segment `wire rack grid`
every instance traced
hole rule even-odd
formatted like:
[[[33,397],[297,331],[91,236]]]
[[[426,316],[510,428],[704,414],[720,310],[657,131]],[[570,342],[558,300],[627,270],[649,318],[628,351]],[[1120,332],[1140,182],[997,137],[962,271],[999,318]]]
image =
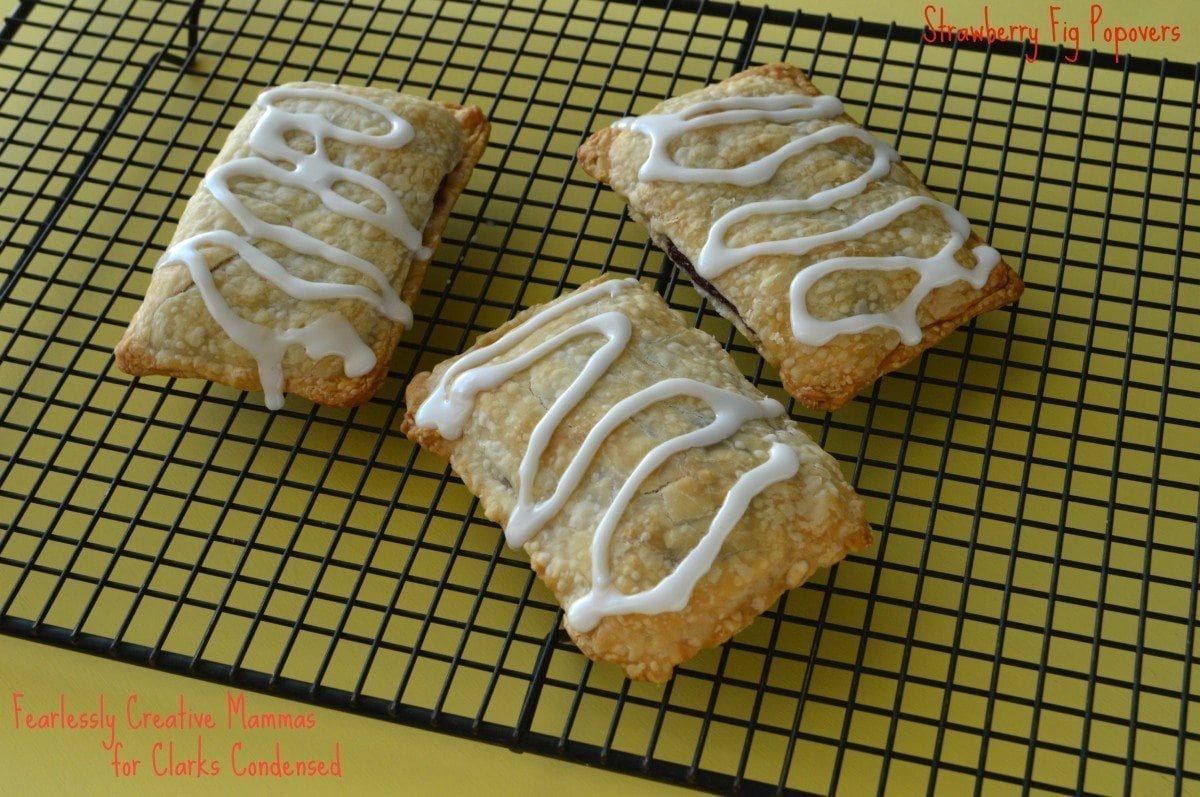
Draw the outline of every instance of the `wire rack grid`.
[[[405,4],[111,2],[20,2],[0,34],[0,564],[0,631],[148,666],[718,791],[911,791],[1176,792],[1200,789],[1196,662],[1200,416],[1200,179],[1195,151],[1200,66],[1091,55],[1072,65],[1058,52],[925,44],[916,30],[726,4],[454,1]],[[675,275],[614,197],[575,168],[574,151],[589,130],[757,62],[795,62],[903,155],[929,185],[961,208],[1022,273],[1029,287],[1019,306],[985,316],[833,415],[792,412],[843,465],[868,504],[878,543],[784,597],[736,639],[689,662],[665,688],[631,683],[581,657],[559,632],[559,608],[442,462],[412,447],[397,431],[406,379],[466,347],[477,334],[607,269],[652,281],[676,308],[720,338],[761,388],[783,399],[776,374]],[[358,410],[326,410],[294,400],[272,414],[255,398],[202,382],[129,379],[114,369],[111,352],[190,193],[231,127],[263,86],[305,78],[387,86],[482,107],[493,122],[493,141],[455,211],[382,394]]]

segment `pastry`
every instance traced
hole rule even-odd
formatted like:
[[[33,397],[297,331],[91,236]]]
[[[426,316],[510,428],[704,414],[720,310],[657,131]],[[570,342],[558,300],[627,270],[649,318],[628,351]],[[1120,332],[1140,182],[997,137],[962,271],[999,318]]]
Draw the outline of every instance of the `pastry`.
[[[128,373],[204,378],[247,390],[263,390],[268,407],[278,409],[287,391],[317,403],[339,406],[361,404],[377,392],[404,327],[412,323],[410,304],[419,291],[426,267],[450,213],[486,143],[490,126],[479,109],[443,104],[380,89],[298,82],[265,90],[232,132],[185,208],[171,244],[154,269],[146,296],[116,349],[117,366]]]
[[[698,650],[724,642],[772,604],[780,594],[871,541],[861,500],[843,477],[836,462],[808,438],[780,403],[757,392],[711,335],[686,325],[660,296],[631,279],[599,279],[549,303],[526,310],[463,353],[414,378],[408,386],[404,433],[422,446],[446,458],[479,501],[486,516],[502,526],[510,546],[523,546],[533,566],[565,609],[565,628],[588,657],[618,664],[630,678],[661,682]]]
[[[630,215],[647,227],[651,237],[690,278],[697,289],[757,347],[765,359],[779,369],[784,388],[810,409],[836,410],[886,372],[899,368],[972,317],[1016,300],[1023,283],[995,250],[978,239],[958,210],[936,199],[900,161],[897,153],[846,116],[838,98],[821,94],[800,70],[777,63],[752,69],[710,86],[663,102],[645,115],[621,120],[589,137],[578,152],[582,168],[626,199]]]

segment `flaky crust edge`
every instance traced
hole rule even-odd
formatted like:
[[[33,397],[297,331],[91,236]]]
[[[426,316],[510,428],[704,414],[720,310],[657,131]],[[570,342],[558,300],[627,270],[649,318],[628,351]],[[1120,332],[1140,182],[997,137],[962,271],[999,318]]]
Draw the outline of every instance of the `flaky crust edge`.
[[[904,367],[926,349],[933,347],[974,317],[1014,302],[1023,294],[1024,284],[1017,273],[1002,258],[993,269],[977,300],[954,316],[937,320],[924,326],[922,340],[912,347],[900,343],[870,372],[855,380],[798,382],[786,369],[781,369],[780,376],[786,391],[811,410],[833,411],[842,407],[884,375]],[[585,172],[606,185],[612,184],[610,150],[615,140],[622,132],[611,126],[592,133],[577,150],[577,160]],[[801,69],[784,63],[773,63],[752,68],[731,76],[730,81],[754,74],[791,82],[802,92],[812,97],[822,94]],[[693,282],[698,292],[705,296],[716,311],[732,323],[757,348],[759,343],[753,331],[718,301]],[[970,248],[984,243],[973,231],[963,248]],[[653,242],[663,251],[667,249],[665,240],[652,235]],[[630,215],[649,229],[649,224],[630,208]],[[916,179],[908,165],[902,162],[898,165]]]
[[[848,492],[840,506],[843,511],[824,530],[824,535],[841,543],[805,568],[793,566],[773,568],[770,583],[759,583],[751,598],[732,605],[724,597],[731,594],[749,595],[745,585],[736,583],[737,574],[729,569],[722,570],[719,579],[694,590],[687,606],[681,611],[649,615],[636,613],[605,616],[593,630],[584,633],[564,624],[572,640],[588,658],[617,664],[630,679],[661,683],[671,679],[675,667],[702,650],[722,644],[749,625],[787,591],[802,585],[821,568],[835,564],[851,552],[868,547],[874,539],[859,497],[846,485]],[[442,438],[436,431],[416,425],[415,413],[432,392],[434,372],[422,372],[409,381],[406,391],[406,413],[400,431],[424,449],[452,462],[455,471],[469,487],[473,482],[473,465],[454,456],[456,442]],[[486,346],[545,307],[528,308],[498,328],[479,337],[474,346]],[[557,597],[560,588],[541,562],[532,557],[531,566]],[[488,519],[503,526],[504,518],[491,515],[487,500],[479,503]],[[584,285],[581,290],[608,278],[603,276]]]
[[[322,406],[351,407],[363,404],[377,393],[390,368],[391,359],[405,328],[398,322],[388,322],[385,332],[375,343],[376,365],[370,372],[358,377],[348,377],[342,374],[332,378],[310,375],[284,375],[283,393],[300,396]],[[481,108],[443,102],[435,102],[452,114],[464,133],[463,151],[460,159],[439,185],[430,216],[423,229],[422,242],[432,253],[436,250],[453,208],[468,182],[486,147],[490,134],[490,124]],[[260,391],[262,387],[257,371],[252,368],[235,368],[219,362],[210,362],[182,367],[161,363],[139,329],[138,318],[142,311],[140,307],[114,349],[116,366],[123,372],[133,376],[157,375],[178,378],[198,378],[220,383],[243,391]],[[402,300],[410,306],[419,294],[433,254],[428,258],[413,258],[399,292]]]

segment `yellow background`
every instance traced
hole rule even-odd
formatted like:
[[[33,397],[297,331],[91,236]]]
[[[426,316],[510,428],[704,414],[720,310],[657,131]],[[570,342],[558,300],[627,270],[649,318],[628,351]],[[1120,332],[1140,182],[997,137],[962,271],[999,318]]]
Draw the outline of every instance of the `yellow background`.
[[[142,705],[168,712],[182,693],[190,705],[220,715],[227,691],[225,687],[16,639],[0,637],[0,771],[6,784],[20,784],[21,793],[104,794],[123,784],[132,792],[205,793],[260,793],[265,784],[222,777],[214,784],[201,780],[141,778],[119,784],[95,733],[21,730],[14,727],[11,698],[18,691],[27,709],[47,711],[56,707],[61,694],[72,708],[90,708],[102,692],[116,710],[127,695],[137,692]],[[276,734],[298,756],[322,757],[336,744],[340,745],[345,776],[335,784],[310,780],[286,786],[290,794],[332,788],[365,793],[455,793],[468,789],[490,794],[543,794],[563,790],[593,794],[672,791],[669,787],[542,756],[514,753],[503,748],[316,707],[316,729]],[[1178,24],[1184,37],[1181,43],[1130,45],[1128,53],[1188,62],[1200,58],[1200,16],[1194,3],[1178,0],[1168,3],[1120,3],[1110,0],[1104,5],[1106,24]],[[976,0],[877,3],[866,0],[840,0],[836,3],[805,3],[802,10],[920,27],[928,4],[946,8],[947,21],[978,25],[984,4]],[[993,22],[1047,25],[1048,1],[990,3]],[[1060,18],[1085,26],[1090,3],[1059,0]],[[204,733],[206,750],[222,751],[240,735],[220,729]],[[302,710],[296,703],[255,695],[250,698],[261,711]],[[186,742],[194,733],[163,733],[160,738]],[[145,745],[159,737],[147,735],[129,739],[130,745]]]

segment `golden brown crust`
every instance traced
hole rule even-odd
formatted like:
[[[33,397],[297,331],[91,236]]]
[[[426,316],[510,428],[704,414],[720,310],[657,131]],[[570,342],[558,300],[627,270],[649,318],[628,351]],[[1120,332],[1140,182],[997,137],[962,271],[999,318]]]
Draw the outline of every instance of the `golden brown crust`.
[[[592,133],[577,150],[577,161],[586,173],[603,183],[610,185],[613,179],[610,167],[609,155],[616,139],[621,135],[621,131],[613,127],[607,127]]]
[[[313,83],[290,84],[331,93],[321,113],[342,113],[344,124],[375,124],[369,112],[353,116],[357,107],[337,100],[343,94],[366,98],[391,109],[414,125],[414,139],[395,151],[333,142],[328,148],[335,161],[354,160],[355,167],[382,181],[400,196],[406,212],[421,229],[424,246],[434,250],[450,214],[486,144],[490,126],[479,109],[424,100],[381,89]],[[232,341],[208,310],[184,263],[167,261],[155,269],[142,304],[116,348],[117,367],[129,374],[203,378],[251,392],[262,389],[255,357]],[[387,234],[323,209],[314,194],[260,181],[236,190],[274,223],[304,225],[307,232],[365,259],[384,273],[406,304],[418,296],[428,263]],[[361,301],[345,298],[332,307],[348,320],[375,356],[374,366],[363,376],[346,376],[340,356],[330,355],[312,361],[294,346],[285,359],[283,390],[332,407],[361,404],[375,394],[386,375],[404,327]],[[296,300],[250,272],[241,257],[230,250],[206,244],[200,248],[223,297],[240,315],[294,327],[330,311],[332,303]],[[227,230],[241,235],[243,228],[202,185],[188,202],[171,245],[206,231]],[[304,279],[363,283],[363,277],[314,258],[305,258],[269,242],[275,258]],[[231,133],[209,169],[249,153],[249,135],[263,112],[253,105]],[[375,201],[372,197],[358,197],[364,203]]]
[[[436,249],[455,203],[466,187],[475,167],[487,146],[490,133],[490,125],[482,110],[477,107],[442,103],[443,107],[452,112],[464,134],[462,155],[455,167],[442,182],[435,197],[433,211],[424,230],[423,244],[432,252]],[[401,292],[402,299],[409,304],[415,302],[420,292],[429,263],[429,259],[417,259],[411,266]]]
[[[923,339],[915,346],[898,345],[885,355],[873,371],[863,374],[856,380],[849,380],[838,383],[815,380],[806,383],[793,381],[789,375],[783,376],[784,388],[806,406],[814,410],[831,411],[838,409],[867,388],[883,375],[902,368],[927,349],[935,345],[972,318],[1016,301],[1023,291],[1023,283],[1015,272],[1002,264],[994,269],[984,287],[978,291],[978,297],[952,315],[923,327]],[[968,242],[968,247],[977,245],[981,241],[973,235]]]
[[[619,521],[608,550],[614,585],[625,594],[647,590],[669,574],[705,531],[736,478],[762,462],[772,439],[795,451],[799,464],[796,474],[759,492],[724,543],[712,568],[700,579],[683,611],[607,615],[587,631],[565,624],[569,634],[587,656],[620,665],[630,678],[660,682],[669,678],[675,666],[701,649],[722,643],[772,604],[781,593],[804,582],[813,572],[870,543],[871,536],[860,499],[845,481],[836,462],[811,441],[788,416],[749,420],[727,441],[672,456],[648,477]],[[530,367],[478,395],[462,432],[452,440],[418,422],[417,414],[439,380],[461,358],[505,336],[567,296],[549,305],[531,308],[479,340],[472,349],[409,381],[402,430],[416,443],[448,459],[489,518],[506,527],[517,502],[520,463],[534,428],[600,345],[596,334],[554,348]],[[534,500],[551,495],[583,439],[609,408],[645,387],[676,376],[697,380],[757,400],[762,398],[711,335],[687,326],[655,292],[633,285],[609,297],[573,309],[531,334],[497,359],[517,357],[560,331],[603,313],[617,311],[632,321],[633,335],[624,350],[552,434],[534,481]],[[655,403],[616,428],[597,451],[586,474],[559,511],[524,545],[533,567],[564,607],[569,607],[592,587],[590,545],[601,515],[647,450],[709,422],[697,400],[681,396]]]
[[[904,345],[894,330],[878,328],[859,333],[843,333],[821,346],[802,345],[790,331],[788,285],[798,271],[818,261],[838,257],[880,257],[904,251],[914,234],[926,257],[946,241],[949,225],[939,213],[925,208],[908,214],[864,241],[856,240],[824,246],[803,256],[769,255],[755,257],[711,280],[711,291],[689,274],[697,288],[779,369],[786,390],[812,409],[831,410],[843,405],[885,373],[901,367],[971,318],[1016,300],[1024,288],[1018,275],[1002,260],[993,270],[985,286],[977,290],[964,281],[932,290],[917,310],[923,338],[915,345]],[[802,198],[831,185],[849,181],[865,170],[859,142],[842,139],[810,149],[786,162],[768,184],[753,187],[640,180],[637,173],[649,150],[645,135],[611,126],[593,133],[578,150],[579,163],[587,173],[607,184],[627,201],[631,217],[646,226],[655,245],[694,264],[716,217],[735,205],[775,197]],[[740,235],[739,244],[805,235],[806,223],[819,230],[843,225],[907,196],[933,196],[908,168],[897,162],[891,172],[860,195],[839,203],[827,212],[742,222],[732,235]],[[770,64],[745,71],[710,87],[662,102],[651,113],[675,112],[704,100],[740,94],[820,94],[802,71],[785,64]],[[730,126],[687,133],[681,147],[702,166],[701,157],[748,161],[803,133],[766,122],[730,130]],[[809,309],[815,312],[814,302],[827,301],[829,318],[853,314],[854,301],[880,301],[877,285],[852,285],[854,278],[844,273],[821,280],[831,286],[823,299],[809,296]],[[955,257],[968,269],[973,262],[972,247],[983,243],[973,234]],[[854,124],[854,120],[842,114],[826,123]]]

